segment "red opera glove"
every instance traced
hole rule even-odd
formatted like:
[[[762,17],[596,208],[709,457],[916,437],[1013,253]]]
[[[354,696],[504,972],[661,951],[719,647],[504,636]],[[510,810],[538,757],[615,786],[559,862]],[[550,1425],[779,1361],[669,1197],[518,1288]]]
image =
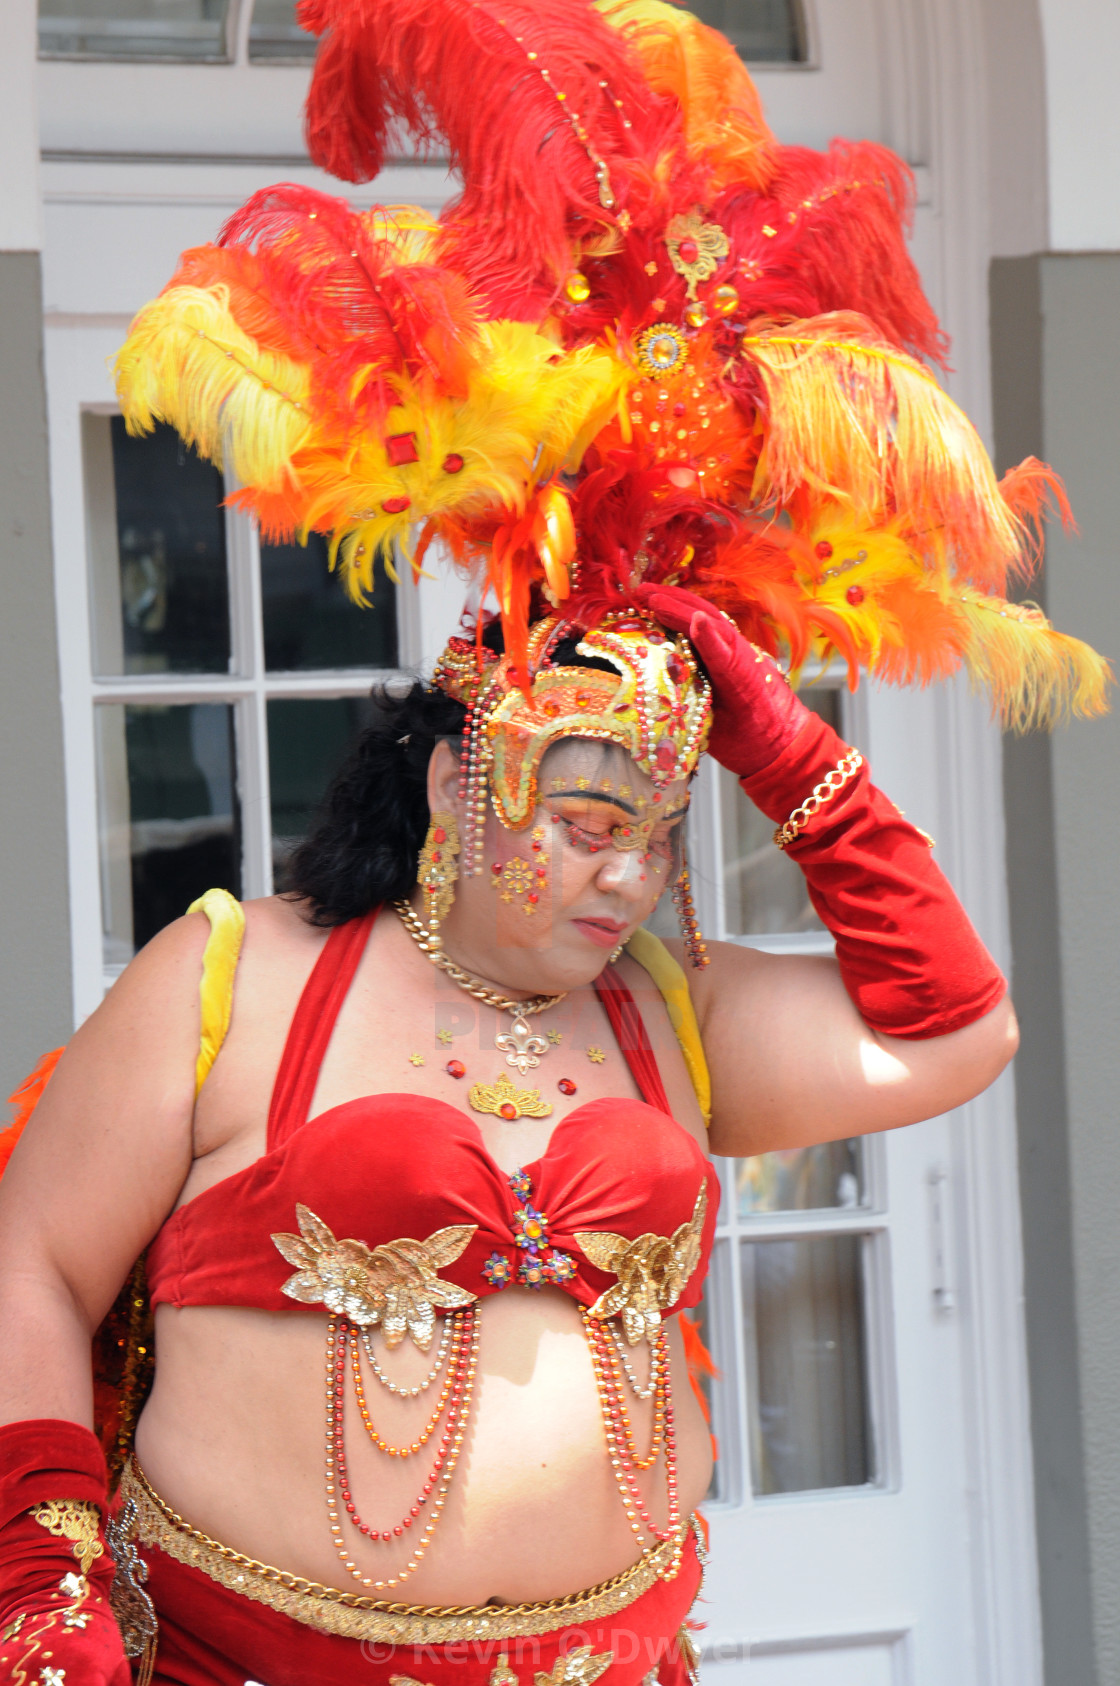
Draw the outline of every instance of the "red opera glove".
[[[640,588],[634,595],[665,627],[686,634],[704,665],[712,686],[713,715],[708,751],[717,761],[743,779],[768,766],[793,739],[810,713],[789,686],[779,667],[770,657],[750,644],[731,622],[698,596],[678,588]]]
[[[661,623],[686,633],[708,671],[713,689],[713,727],[708,750],[739,777],[746,795],[779,826],[782,845],[803,871],[812,905],[833,936],[843,984],[865,1023],[884,1034],[918,1039],[947,1034],[984,1017],[1005,994],[1006,984],[932,856],[930,843],[871,782],[867,764],[795,696],[772,661],[747,642],[729,622],[686,592],[650,589],[645,601]],[[813,797],[817,787],[828,784],[829,795]]]
[[[69,1421],[42,1419],[0,1426],[0,1679],[23,1679],[48,1686],[132,1686],[132,1673],[108,1599],[115,1568],[106,1547],[103,1523],[107,1494],[105,1461],[99,1443],[91,1431]]]

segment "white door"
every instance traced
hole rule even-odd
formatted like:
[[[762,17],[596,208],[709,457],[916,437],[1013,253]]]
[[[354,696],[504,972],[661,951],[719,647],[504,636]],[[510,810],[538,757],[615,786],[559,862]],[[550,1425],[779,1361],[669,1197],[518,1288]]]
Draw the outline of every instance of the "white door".
[[[1040,1680],[1019,1278],[1012,1094],[1009,1079],[961,1113],[883,1138],[725,1166],[721,1227],[707,1309],[711,1342],[723,1372],[713,1399],[722,1457],[709,1511],[713,1550],[705,1612],[705,1686],[1033,1686]],[[205,239],[249,192],[280,176],[329,184],[291,161],[302,72],[245,62],[227,67],[57,64],[44,67],[47,343],[74,915],[76,1015],[82,1018],[160,906],[144,863],[174,850],[188,873],[226,851],[245,894],[261,894],[309,796],[299,751],[334,742],[378,666],[433,657],[457,613],[456,590],[401,588],[381,616],[380,644],[355,653],[312,603],[294,644],[282,556],[260,558],[255,536],[238,518],[188,536],[197,558],[191,589],[225,605],[229,632],[173,646],[160,597],[167,562],[137,519],[126,532],[129,463],[113,426],[109,359],[133,311],[165,281],[181,248]],[[968,59],[959,8],[944,0],[817,0],[792,24],[787,0],[712,0],[700,9],[775,62],[757,74],[772,123],[783,140],[822,146],[834,133],[887,140],[921,168],[916,250],[932,294],[957,339],[958,393],[984,420],[982,254],[970,234],[970,206],[949,194],[954,154],[970,149],[969,118],[951,110],[954,56]],[[997,742],[978,707],[951,689],[924,696],[870,692],[850,701],[823,685],[812,693],[871,759],[876,778],[939,843],[939,856],[997,955],[1005,952]],[[709,935],[810,952],[828,941],[808,920],[795,869],[772,849],[732,786],[711,770],[696,806],[692,857],[701,919]],[[438,170],[400,166],[361,197],[438,204],[446,187]],[[177,783],[151,781],[152,759],[184,769]],[[248,16],[242,7],[235,51],[246,59]],[[142,157],[175,145],[179,158]],[[808,61],[781,62],[802,46]]]

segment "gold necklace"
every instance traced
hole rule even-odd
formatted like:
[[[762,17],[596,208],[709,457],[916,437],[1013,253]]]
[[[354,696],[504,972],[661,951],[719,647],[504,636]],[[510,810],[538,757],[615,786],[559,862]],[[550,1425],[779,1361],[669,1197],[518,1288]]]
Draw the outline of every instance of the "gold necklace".
[[[559,1004],[567,994],[537,995],[521,1002],[499,994],[459,966],[444,953],[430,929],[426,927],[408,902],[403,899],[392,904],[408,933],[428,959],[472,997],[497,1010],[512,1014],[511,1030],[495,1035],[495,1046],[522,1078],[540,1063],[540,1057],[549,1051],[549,1040],[532,1030],[528,1019]],[[504,1073],[495,1085],[474,1084],[467,1097],[473,1110],[510,1120],[522,1117],[549,1117],[554,1108],[542,1099],[539,1089],[518,1089]]]

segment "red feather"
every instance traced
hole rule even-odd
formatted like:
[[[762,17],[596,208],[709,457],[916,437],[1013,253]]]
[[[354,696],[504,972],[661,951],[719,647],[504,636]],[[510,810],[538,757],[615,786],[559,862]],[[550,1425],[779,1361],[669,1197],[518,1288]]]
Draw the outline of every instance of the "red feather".
[[[225,225],[220,237],[224,247],[252,251],[267,270],[272,299],[286,321],[315,343],[313,402],[328,412],[348,411],[353,401],[358,422],[393,399],[383,377],[392,371],[430,371],[452,391],[463,387],[463,347],[473,337],[479,316],[465,281],[441,264],[403,262],[390,222],[374,225],[342,200],[294,184],[282,184],[254,195]],[[354,380],[373,365],[379,371],[362,394],[351,398]]]
[[[817,312],[852,311],[870,318],[882,334],[899,346],[944,365],[949,344],[929,303],[905,239],[912,222],[915,188],[912,171],[896,154],[874,143],[836,140],[824,154],[799,147],[781,148],[779,170],[772,187],[774,212],[796,233],[790,259],[818,300]]]
[[[630,49],[584,0],[551,0],[547,8],[520,0],[303,0],[301,22],[316,33],[326,32],[307,105],[307,144],[316,163],[347,180],[369,180],[382,169],[394,124],[406,128],[423,149],[445,146],[465,185],[460,201],[445,214],[445,253],[482,285],[526,288],[544,274],[562,280],[582,243],[601,240],[616,228],[615,208],[601,199],[597,160],[607,167],[612,198],[637,221],[650,195],[650,162],[667,143],[680,144],[680,117],[676,107],[652,94]]]

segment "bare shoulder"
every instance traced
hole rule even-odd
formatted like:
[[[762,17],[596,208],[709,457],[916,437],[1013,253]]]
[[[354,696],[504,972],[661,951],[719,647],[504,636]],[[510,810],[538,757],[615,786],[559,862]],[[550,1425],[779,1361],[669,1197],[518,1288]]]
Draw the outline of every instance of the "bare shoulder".
[[[684,972],[695,1011],[702,1029],[717,1003],[724,1000],[729,985],[736,990],[762,980],[773,957],[753,948],[727,942],[709,941],[707,945],[709,965],[698,969],[691,965],[683,939],[665,939],[665,946]]]
[[[285,896],[276,895],[247,901],[243,904],[245,930],[235,983],[235,1012],[244,1011],[245,1003],[262,996],[269,1005],[298,992],[314,964],[329,935],[328,929],[313,924],[307,904]]]

